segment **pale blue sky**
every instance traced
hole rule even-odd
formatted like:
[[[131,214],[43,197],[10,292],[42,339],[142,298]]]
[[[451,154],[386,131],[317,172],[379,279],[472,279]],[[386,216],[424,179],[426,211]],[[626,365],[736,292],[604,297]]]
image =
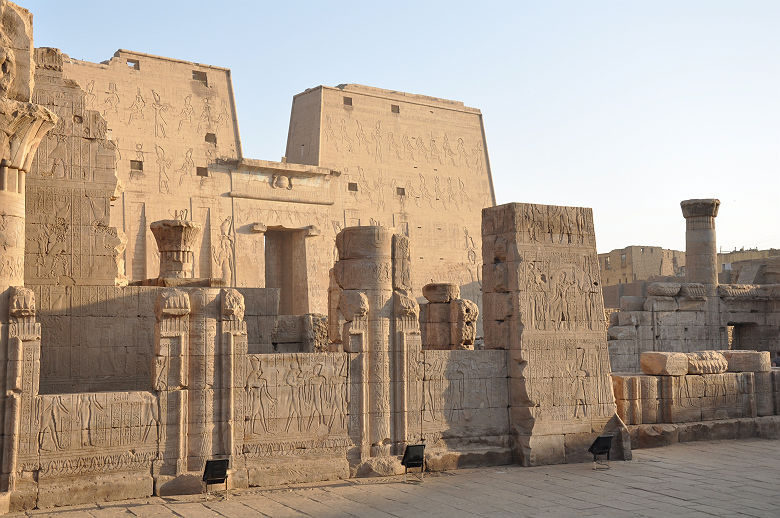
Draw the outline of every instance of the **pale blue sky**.
[[[518,201],[594,207],[599,252],[640,243],[684,250],[684,224],[678,201],[695,197],[719,197],[722,203],[718,224],[719,247],[780,247],[780,1],[649,1],[375,2],[150,1],[17,0],[35,14],[35,45],[57,47],[75,58],[101,62],[122,48],[232,68],[244,156],[277,160],[284,154],[292,95],[309,87],[350,82],[459,100],[482,110],[498,202]]]

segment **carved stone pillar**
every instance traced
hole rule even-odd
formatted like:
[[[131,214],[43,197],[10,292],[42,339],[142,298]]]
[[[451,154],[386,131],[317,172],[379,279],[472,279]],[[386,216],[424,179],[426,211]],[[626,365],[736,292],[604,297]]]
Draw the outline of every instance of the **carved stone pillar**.
[[[40,327],[35,321],[35,304],[32,292],[23,288],[11,288],[24,285],[25,211],[25,179],[42,138],[55,126],[57,119],[49,110],[30,102],[34,86],[33,73],[32,15],[26,10],[10,2],[2,1],[0,5],[0,374],[0,387],[6,396],[0,407],[0,422],[3,426],[0,492],[14,489],[18,453],[30,445],[32,433],[30,426],[34,412],[32,403],[38,391],[40,352]]]
[[[624,429],[617,415],[611,381],[600,279],[591,209],[513,203],[483,209],[482,231],[483,257],[484,322],[486,338],[499,343],[486,343],[486,348],[507,348],[510,401],[509,414],[515,460],[524,465],[535,465],[582,461],[588,458],[587,450],[595,437],[605,430],[615,431]],[[613,458],[628,456],[625,443],[616,438]]]
[[[408,440],[419,437],[419,418],[416,422],[414,409],[419,407],[414,391],[408,392],[406,385],[410,355],[416,361],[420,346],[420,335],[417,303],[411,296],[409,239],[381,227],[350,227],[341,231],[336,238],[339,259],[333,269],[329,293],[330,337],[352,355],[350,371],[357,382],[351,385],[350,435],[361,447],[358,475],[372,473],[391,474],[397,471],[393,463],[372,462],[373,457],[386,457],[401,450]]]
[[[202,228],[200,224],[190,221],[177,219],[175,220],[162,220],[151,223],[150,228],[156,240],[160,256],[160,267],[159,278],[172,278],[185,279],[194,277],[194,254]]]
[[[347,298],[360,301],[359,310],[361,314],[367,308],[365,323],[366,329],[361,334],[363,339],[362,348],[358,350],[354,338],[350,337],[351,342],[347,347],[348,352],[363,352],[363,381],[367,383],[365,390],[364,414],[368,416],[366,433],[363,437],[365,450],[363,456],[385,456],[390,454],[391,437],[390,429],[390,322],[392,315],[392,271],[391,256],[392,234],[389,230],[381,227],[368,226],[346,228],[337,235],[336,242],[340,260],[335,265],[336,279],[343,290],[341,302],[347,302]],[[350,319],[353,314],[344,318]]]
[[[33,79],[32,16],[28,11],[4,0],[0,5],[0,131],[0,206],[0,314],[4,320],[8,310],[7,290],[9,286],[24,285],[25,209],[25,178],[41,141],[47,132],[54,127],[57,120],[56,116],[44,107],[31,103],[31,93],[34,87]]]
[[[401,235],[394,235],[392,241],[393,291],[393,301],[392,340],[390,344],[393,394],[392,406],[393,416],[393,443],[395,447],[395,454],[402,454],[407,443],[419,440],[421,428],[419,409],[422,402],[418,400],[418,393],[412,385],[409,369],[409,362],[416,362],[422,345],[419,321],[419,306],[412,295],[411,272],[411,256],[409,238]]]
[[[216,362],[220,375],[217,387],[218,393],[215,398],[216,404],[214,421],[219,430],[222,448],[216,455],[232,457],[231,474],[227,479],[233,487],[246,486],[241,480],[237,479],[236,460],[241,454],[243,445],[243,420],[245,413],[245,389],[247,376],[246,369],[248,346],[247,326],[244,320],[245,307],[243,295],[234,289],[221,289],[220,345]]]
[[[187,293],[181,290],[168,289],[161,292],[155,303],[155,354],[152,367],[152,387],[158,394],[160,422],[162,423],[159,449],[160,453],[158,474],[170,476],[180,475],[186,471],[187,443],[189,364],[189,327],[190,299]]]
[[[686,220],[686,278],[688,282],[701,283],[707,285],[717,285],[719,268],[716,243],[715,218],[718,212],[720,201],[716,199],[693,199],[681,201],[682,213]]]
[[[10,291],[10,303],[8,337],[8,360],[5,371],[6,379],[5,387],[6,391],[4,410],[5,415],[2,442],[2,478],[0,482],[3,491],[14,491],[17,468],[17,460],[19,453],[32,454],[37,447],[37,439],[33,425],[35,414],[34,402],[39,390],[40,368],[40,345],[41,327],[36,321],[36,311],[34,294],[31,289],[12,287]]]

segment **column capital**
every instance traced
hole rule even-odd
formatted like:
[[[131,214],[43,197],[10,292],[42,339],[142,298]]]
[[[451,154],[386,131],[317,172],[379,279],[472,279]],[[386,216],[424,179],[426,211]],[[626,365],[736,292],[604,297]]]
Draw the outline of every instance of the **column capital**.
[[[680,203],[684,218],[699,217],[717,217],[720,201],[717,199],[690,199],[688,200],[684,200]]]

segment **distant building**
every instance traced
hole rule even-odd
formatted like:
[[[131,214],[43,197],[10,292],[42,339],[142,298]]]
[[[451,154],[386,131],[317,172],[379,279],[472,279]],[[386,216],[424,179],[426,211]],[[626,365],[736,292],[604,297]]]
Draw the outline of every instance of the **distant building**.
[[[652,246],[631,246],[598,255],[600,266],[605,307],[618,308],[620,296],[644,296],[647,281],[658,280],[669,277],[685,277],[685,252]],[[767,268],[763,260],[769,257],[780,256],[780,250],[776,249],[761,250],[755,249],[736,250],[718,254],[722,281],[734,283],[740,282],[731,270],[739,268],[746,283]]]

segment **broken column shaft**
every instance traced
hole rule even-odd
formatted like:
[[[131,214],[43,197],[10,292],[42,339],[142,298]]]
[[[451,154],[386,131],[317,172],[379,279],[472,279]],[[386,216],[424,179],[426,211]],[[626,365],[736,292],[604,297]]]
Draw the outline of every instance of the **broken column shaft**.
[[[715,219],[717,215],[720,202],[716,199],[692,199],[682,201],[681,206],[686,222],[686,278],[688,282],[700,283],[710,285],[718,285],[718,264],[716,242]]]

